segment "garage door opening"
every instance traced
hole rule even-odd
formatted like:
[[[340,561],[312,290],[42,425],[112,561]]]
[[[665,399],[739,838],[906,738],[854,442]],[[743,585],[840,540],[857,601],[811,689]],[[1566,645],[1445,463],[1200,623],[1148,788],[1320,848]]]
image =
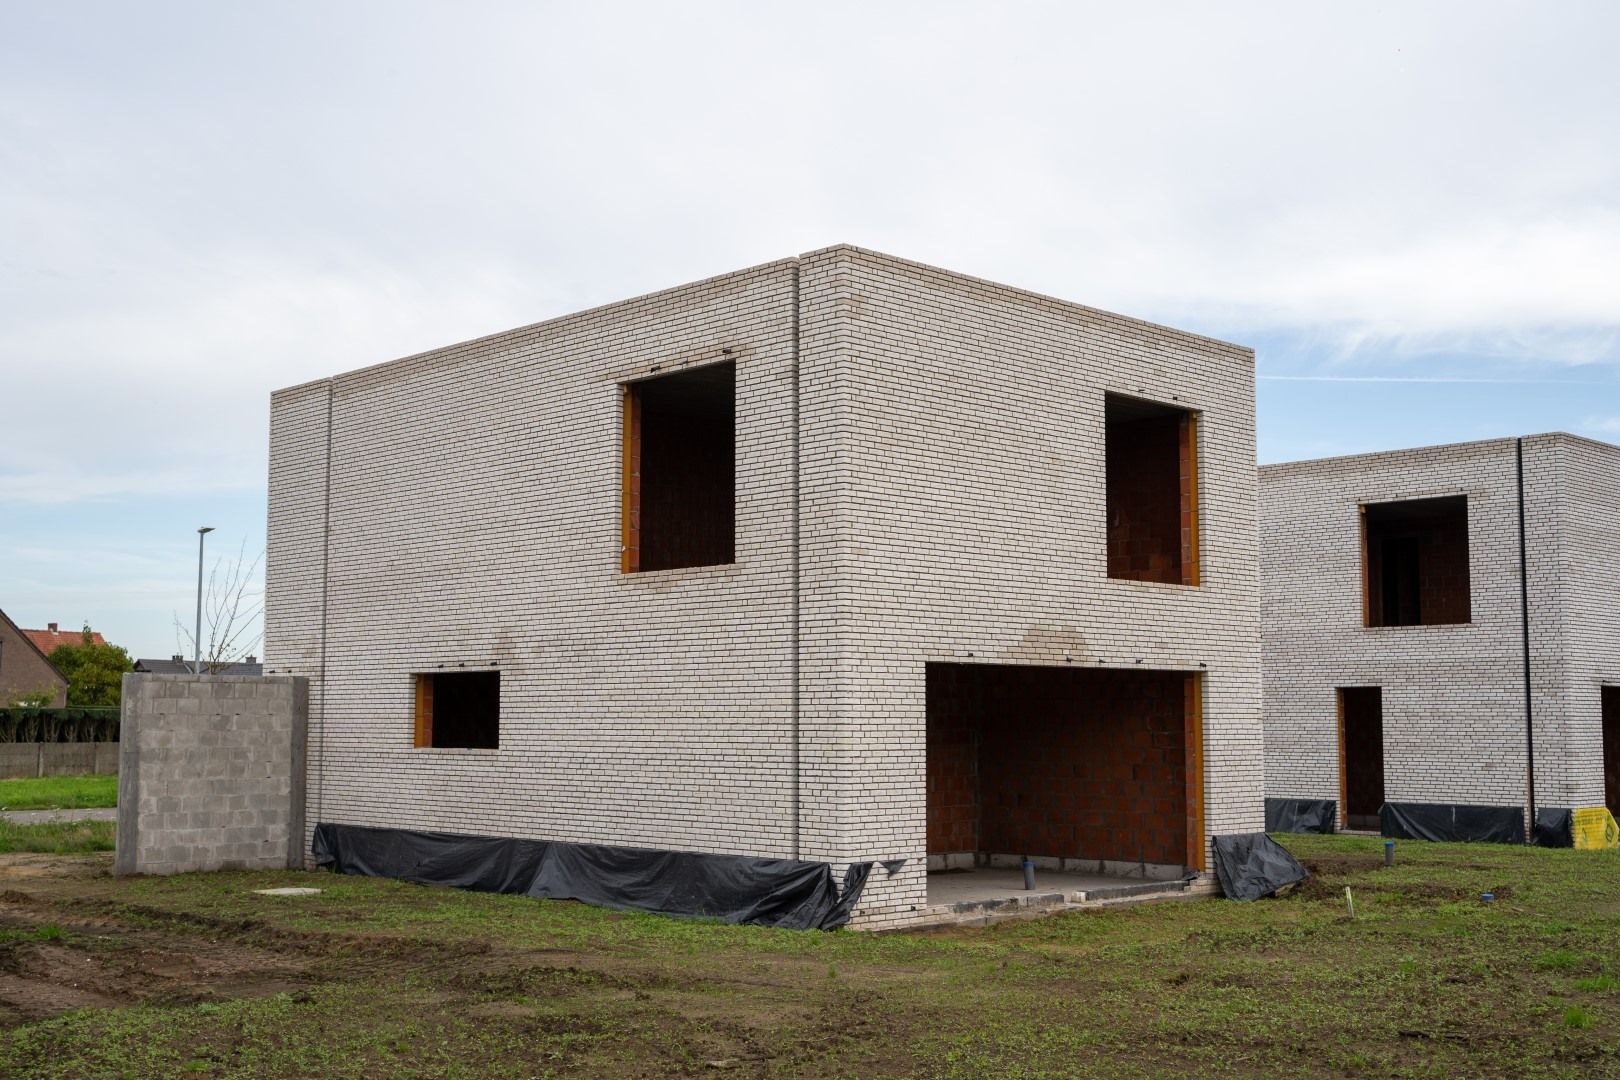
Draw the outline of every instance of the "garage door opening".
[[[1605,804],[1612,814],[1620,816],[1620,686],[1604,686],[1600,688],[1601,694],[1601,722],[1604,776]]]
[[[1342,824],[1345,829],[1378,831],[1380,826],[1379,814],[1384,802],[1384,760],[1381,687],[1346,687],[1338,689],[1341,753],[1341,788]]]
[[[1021,861],[1027,855],[1036,865],[1040,888],[1062,889],[1067,875],[1176,879],[1204,866],[1201,685],[1197,676],[1182,672],[939,663],[927,665],[927,837],[931,907],[961,885],[951,877],[969,872],[1021,882]]]

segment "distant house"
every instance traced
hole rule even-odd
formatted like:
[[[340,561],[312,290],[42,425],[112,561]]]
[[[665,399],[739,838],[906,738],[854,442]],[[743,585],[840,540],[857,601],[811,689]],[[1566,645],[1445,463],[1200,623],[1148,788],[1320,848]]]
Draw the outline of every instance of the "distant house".
[[[51,706],[65,707],[68,679],[48,659],[49,648],[43,648],[33,636],[41,632],[21,629],[0,610],[0,706],[8,705],[22,695],[50,691],[54,694]]]
[[[174,675],[175,674],[192,674],[192,662],[178,654],[166,659],[141,658],[135,661],[133,670],[138,673]],[[204,674],[243,676],[258,676],[263,674],[263,666],[256,656],[249,655],[243,662],[216,664],[203,661]]]
[[[84,630],[60,631],[58,622],[47,623],[47,630],[24,629],[20,632],[27,636],[43,655],[48,656],[58,647],[64,645],[78,646],[84,643]],[[100,633],[90,631],[90,643],[105,646],[106,642]]]

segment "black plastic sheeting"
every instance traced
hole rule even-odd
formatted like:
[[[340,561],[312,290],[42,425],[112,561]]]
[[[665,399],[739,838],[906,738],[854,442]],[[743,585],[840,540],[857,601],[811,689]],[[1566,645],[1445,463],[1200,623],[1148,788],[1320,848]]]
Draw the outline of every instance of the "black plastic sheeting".
[[[1337,800],[1327,799],[1279,798],[1266,798],[1265,803],[1265,832],[1316,833],[1330,834],[1336,832],[1337,812]]]
[[[1533,843],[1539,846],[1570,848],[1574,844],[1573,821],[1573,808],[1558,808],[1538,807],[1534,824]]]
[[[845,924],[866,883],[872,863],[854,863],[846,868],[840,890],[827,863],[487,837],[322,823],[316,826],[312,847],[316,863],[343,873],[393,878],[419,883],[553,899],[571,899],[605,907],[791,929],[835,929]]]
[[[1380,813],[1382,835],[1386,837],[1434,841],[1523,843],[1525,839],[1524,811],[1517,807],[1479,806],[1440,804],[1386,803]]]
[[[1217,878],[1226,897],[1235,900],[1255,900],[1272,894],[1283,887],[1309,878],[1309,872],[1289,853],[1264,833],[1222,835],[1214,837],[1214,859]]]

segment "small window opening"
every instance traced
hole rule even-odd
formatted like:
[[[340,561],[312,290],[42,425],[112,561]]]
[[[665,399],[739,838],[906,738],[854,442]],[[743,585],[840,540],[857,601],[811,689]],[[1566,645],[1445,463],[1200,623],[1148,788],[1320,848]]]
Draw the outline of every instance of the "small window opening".
[[[1365,625],[1376,627],[1451,624],[1471,622],[1471,607],[1466,496],[1368,504],[1362,507],[1365,584]]]
[[[498,749],[499,739],[500,687],[498,672],[419,673],[415,677],[415,746],[420,747],[445,748]]]
[[[629,384],[624,387],[623,532],[622,570],[627,573],[724,564],[734,562],[735,487],[735,362],[727,362]]]
[[[1109,393],[1105,403],[1105,473],[1107,528],[1107,574],[1109,578],[1191,585],[1199,585],[1196,412]]]

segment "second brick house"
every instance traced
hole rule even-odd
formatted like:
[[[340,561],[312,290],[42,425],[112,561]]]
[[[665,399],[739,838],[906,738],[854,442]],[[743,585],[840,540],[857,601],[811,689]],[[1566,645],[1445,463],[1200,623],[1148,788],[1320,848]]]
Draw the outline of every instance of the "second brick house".
[[[1571,810],[1606,807],[1620,813],[1620,528],[1620,448],[1565,434],[1548,434],[1267,466],[1260,469],[1267,792],[1272,827],[1381,829],[1386,835],[1450,839],[1526,840],[1539,817],[1544,841],[1567,840]]]

